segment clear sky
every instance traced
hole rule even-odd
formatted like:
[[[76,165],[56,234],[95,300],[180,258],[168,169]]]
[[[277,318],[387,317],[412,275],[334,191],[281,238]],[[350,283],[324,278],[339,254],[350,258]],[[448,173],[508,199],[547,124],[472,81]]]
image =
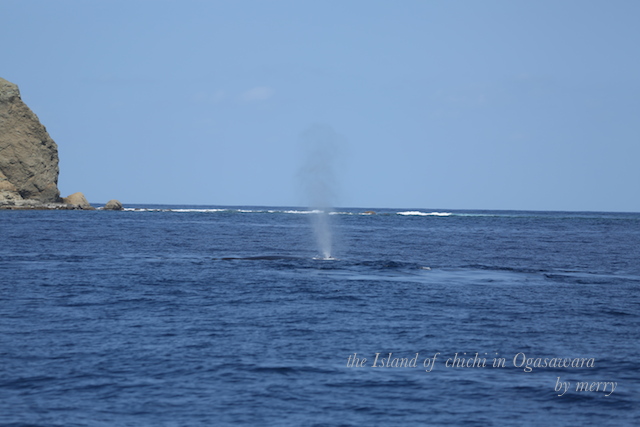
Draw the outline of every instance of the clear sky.
[[[60,148],[59,187],[63,196],[80,190],[96,204],[116,197],[124,203],[148,203],[281,206],[304,205],[297,182],[302,164],[301,135],[319,124],[340,136],[333,171],[337,206],[375,208],[640,211],[640,1],[626,1],[448,1],[250,0],[226,1],[64,1],[0,0],[0,76],[20,86],[23,99],[36,113]]]

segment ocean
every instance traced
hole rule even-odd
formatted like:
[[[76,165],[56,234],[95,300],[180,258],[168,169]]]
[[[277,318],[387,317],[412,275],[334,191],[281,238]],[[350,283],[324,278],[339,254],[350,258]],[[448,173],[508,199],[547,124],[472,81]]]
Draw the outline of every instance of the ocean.
[[[124,211],[0,211],[0,426],[258,426],[541,425],[640,425],[640,213],[481,211],[410,209],[338,209],[319,223],[320,213],[299,208],[133,205]]]

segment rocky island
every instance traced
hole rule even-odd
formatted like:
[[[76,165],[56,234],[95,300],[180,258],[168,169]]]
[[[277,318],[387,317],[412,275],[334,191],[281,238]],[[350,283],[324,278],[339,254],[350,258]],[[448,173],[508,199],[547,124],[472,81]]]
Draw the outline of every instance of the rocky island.
[[[94,209],[88,202],[82,193],[75,193],[65,198],[60,198],[60,192],[57,186],[59,170],[58,147],[38,118],[22,100],[18,86],[0,77],[0,209]]]

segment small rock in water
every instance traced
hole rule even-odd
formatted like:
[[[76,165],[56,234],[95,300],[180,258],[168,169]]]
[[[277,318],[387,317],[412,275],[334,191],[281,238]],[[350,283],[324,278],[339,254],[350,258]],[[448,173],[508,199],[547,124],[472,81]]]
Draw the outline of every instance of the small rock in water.
[[[115,199],[111,199],[113,200],[109,200],[103,208],[105,210],[123,210],[123,206],[121,202]]]
[[[63,203],[70,205],[73,205],[80,209],[90,209],[88,210],[94,209],[87,200],[82,192],[76,192],[62,199]]]

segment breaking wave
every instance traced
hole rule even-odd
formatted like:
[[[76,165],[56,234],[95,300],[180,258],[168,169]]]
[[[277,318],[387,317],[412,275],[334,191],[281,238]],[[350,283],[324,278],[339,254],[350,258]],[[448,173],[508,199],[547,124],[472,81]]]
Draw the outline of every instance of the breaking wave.
[[[447,212],[430,212],[430,213],[418,211],[403,211],[401,212],[397,212],[398,215],[411,216],[451,216],[452,214],[453,213]]]
[[[329,215],[379,217],[399,216],[410,217],[420,217],[427,218],[431,217],[442,218],[446,217],[465,218],[473,217],[504,218],[570,219],[627,220],[640,221],[640,213],[629,213],[625,214],[601,212],[549,212],[527,211],[477,211],[463,210],[454,212],[444,211],[381,209],[375,211],[358,208],[343,208],[333,211],[328,211]],[[270,207],[236,207],[192,206],[150,205],[140,205],[124,208],[124,211],[133,212],[157,212],[190,213],[233,214],[272,214],[305,215],[322,213],[322,210],[291,207],[274,208]]]
[[[284,214],[301,214],[305,215],[322,213],[322,211],[317,209],[310,210],[302,209],[268,209],[224,208],[185,208],[163,207],[131,207],[122,209],[125,211],[134,212],[165,212],[188,213],[251,213]],[[396,214],[406,216],[435,216],[444,217],[454,215],[449,212],[433,212],[411,211],[403,211],[397,212],[389,211],[379,212],[379,215],[387,216]],[[372,211],[344,211],[331,211],[327,213],[330,215],[359,215],[368,216],[377,215]]]

